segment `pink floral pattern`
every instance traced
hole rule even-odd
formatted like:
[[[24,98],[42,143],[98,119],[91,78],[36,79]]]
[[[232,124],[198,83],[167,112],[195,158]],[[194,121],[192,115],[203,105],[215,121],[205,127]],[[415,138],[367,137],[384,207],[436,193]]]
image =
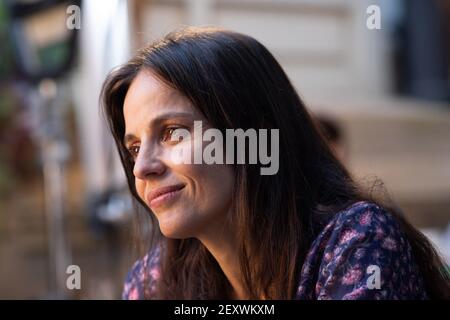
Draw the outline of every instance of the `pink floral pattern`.
[[[412,253],[411,247],[395,218],[379,206],[369,202],[361,201],[332,216],[313,242],[301,270],[296,299],[322,300],[397,299],[428,299],[423,280]],[[160,277],[159,264],[160,250],[159,246],[134,264],[127,276],[124,287],[123,299],[143,299],[145,291],[147,297],[155,297],[156,283]],[[369,266],[375,266],[379,268],[380,288],[375,288],[369,284],[374,274],[369,272]]]
[[[150,297],[155,296],[156,284],[160,277],[159,259],[161,247],[157,247],[135,263],[127,275],[124,286],[122,296],[123,300],[142,300],[145,296]]]
[[[401,299],[428,299],[423,280],[413,255],[411,247],[396,219],[382,208],[373,203],[361,201],[334,215],[312,244],[310,251],[301,271],[300,283],[296,298],[301,299],[327,300],[332,299],[338,300]],[[379,289],[371,285],[374,273],[370,271],[369,266],[379,267],[380,283]]]

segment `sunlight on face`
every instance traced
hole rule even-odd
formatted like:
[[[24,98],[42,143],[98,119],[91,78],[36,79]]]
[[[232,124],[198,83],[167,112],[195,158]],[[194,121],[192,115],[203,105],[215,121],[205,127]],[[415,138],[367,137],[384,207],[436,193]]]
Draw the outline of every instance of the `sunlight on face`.
[[[149,71],[141,71],[132,82],[125,98],[123,110],[126,130],[124,142],[135,162],[133,173],[135,177],[136,188],[139,196],[147,205],[157,217],[161,231],[168,238],[179,238],[200,237],[204,234],[214,233],[217,228],[222,228],[231,205],[231,197],[234,180],[232,168],[228,165],[188,164],[181,164],[173,160],[173,149],[181,144],[190,145],[191,141],[179,141],[170,138],[179,131],[186,130],[192,133],[194,121],[200,120],[204,123],[208,123],[202,114],[194,108],[188,99],[162,82]],[[195,135],[192,139],[202,139]],[[195,152],[190,147],[188,152]]]

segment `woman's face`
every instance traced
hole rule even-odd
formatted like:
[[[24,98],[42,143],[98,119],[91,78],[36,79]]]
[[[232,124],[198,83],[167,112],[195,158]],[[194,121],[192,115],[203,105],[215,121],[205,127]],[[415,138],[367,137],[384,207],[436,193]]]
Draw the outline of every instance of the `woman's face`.
[[[207,129],[208,123],[202,114],[194,108],[188,99],[156,78],[150,71],[141,71],[132,82],[126,95],[123,108],[126,131],[124,142],[135,162],[133,171],[138,195],[144,201],[157,217],[161,231],[166,237],[179,239],[193,237],[200,238],[204,235],[213,234],[217,228],[222,228],[231,205],[231,196],[234,181],[232,167],[228,165],[189,164],[184,161],[177,161],[173,155],[176,148],[183,150],[183,156],[190,155],[194,152],[192,141],[187,138],[180,140],[174,138],[184,130],[188,130],[193,140],[202,141],[202,137],[193,135],[195,121],[202,121],[203,130]],[[205,144],[193,144],[203,148]]]

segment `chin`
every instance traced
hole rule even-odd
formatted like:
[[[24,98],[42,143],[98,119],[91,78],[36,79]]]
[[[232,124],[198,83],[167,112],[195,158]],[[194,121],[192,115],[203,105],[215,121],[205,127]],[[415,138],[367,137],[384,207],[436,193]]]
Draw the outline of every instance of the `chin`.
[[[166,237],[172,239],[185,239],[190,238],[192,237],[192,233],[190,232],[190,228],[189,228],[185,225],[166,223],[160,220],[159,225],[162,234]]]

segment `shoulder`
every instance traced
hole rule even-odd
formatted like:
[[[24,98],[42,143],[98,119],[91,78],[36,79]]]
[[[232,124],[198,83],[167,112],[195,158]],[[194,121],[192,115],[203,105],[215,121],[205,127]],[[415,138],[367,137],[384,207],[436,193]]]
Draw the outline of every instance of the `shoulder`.
[[[157,280],[159,279],[160,265],[160,247],[156,247],[143,257],[135,262],[127,274],[125,280],[122,295],[122,299],[127,300],[141,300],[154,295]]]
[[[389,246],[390,240],[396,240],[389,237],[394,237],[401,242],[405,242],[405,237],[397,220],[391,213],[374,203],[366,201],[359,201],[335,214],[315,240],[316,245],[318,243],[329,245],[342,245],[353,241],[370,240],[379,240],[393,250],[397,249],[393,245]]]
[[[418,267],[414,259],[411,247],[397,220],[392,214],[373,202],[360,201],[335,214],[313,243],[302,269],[302,281],[298,292],[306,294],[309,298],[326,299],[412,299],[425,297],[424,288]],[[316,283],[309,281],[311,277],[317,279]]]
[[[316,248],[324,249],[334,247],[346,246],[353,243],[358,243],[371,240],[376,241],[381,241],[381,244],[389,245],[392,236],[401,242],[405,242],[405,236],[402,234],[400,226],[395,217],[377,204],[366,201],[361,201],[355,203],[341,211],[337,212],[331,217],[313,242],[311,248],[309,255],[313,255]],[[389,249],[395,250],[393,242]]]

